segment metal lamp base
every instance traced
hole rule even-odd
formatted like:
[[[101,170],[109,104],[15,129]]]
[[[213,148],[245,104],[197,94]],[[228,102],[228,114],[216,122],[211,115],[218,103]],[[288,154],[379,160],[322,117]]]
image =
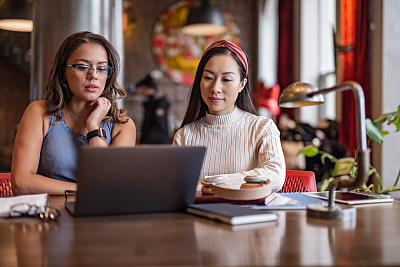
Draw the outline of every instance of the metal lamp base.
[[[311,204],[307,206],[307,216],[320,219],[337,220],[348,220],[354,218],[356,215],[356,209],[353,207],[347,207],[343,208],[339,206],[335,205],[331,206],[330,208],[328,204]]]

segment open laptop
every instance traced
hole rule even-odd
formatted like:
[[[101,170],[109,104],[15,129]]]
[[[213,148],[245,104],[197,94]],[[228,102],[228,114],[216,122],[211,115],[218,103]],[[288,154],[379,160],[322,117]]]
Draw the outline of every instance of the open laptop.
[[[82,147],[79,153],[78,169],[77,173],[78,183],[75,202],[65,202],[66,209],[74,216],[85,216],[106,215],[185,211],[187,205],[193,204],[197,185],[206,149],[205,147],[178,147],[166,145],[156,145],[146,146],[131,148],[96,148]]]

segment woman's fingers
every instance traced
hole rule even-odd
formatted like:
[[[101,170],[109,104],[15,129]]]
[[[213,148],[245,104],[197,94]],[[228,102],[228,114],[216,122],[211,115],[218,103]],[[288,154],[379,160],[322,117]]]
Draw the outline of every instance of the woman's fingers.
[[[98,103],[99,103],[105,107],[106,111],[107,113],[109,109],[110,109],[111,105],[111,103],[107,98],[103,97],[99,97],[98,99]]]
[[[107,98],[103,97],[99,97],[99,98],[95,100],[88,103],[89,106],[92,107],[95,105],[97,105],[96,107],[100,105],[105,105],[106,108],[107,106],[111,107],[111,103]]]
[[[88,104],[92,107],[94,108],[87,120],[87,124],[90,128],[95,127],[99,127],[99,126],[101,122],[107,114],[111,106],[111,102],[106,98],[104,97],[100,97]]]

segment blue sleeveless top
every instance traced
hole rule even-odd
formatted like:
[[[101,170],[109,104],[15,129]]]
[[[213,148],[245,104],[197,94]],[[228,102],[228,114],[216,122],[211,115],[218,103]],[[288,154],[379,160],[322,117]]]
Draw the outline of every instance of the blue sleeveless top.
[[[62,181],[73,182],[77,182],[77,168],[79,151],[80,147],[89,145],[86,136],[81,135],[74,132],[67,126],[61,113],[62,120],[59,123],[55,124],[56,116],[52,115],[49,118],[49,129],[43,140],[37,174]],[[114,120],[112,119],[109,121],[102,121],[101,126],[99,126],[105,130],[107,136],[106,141],[107,145],[111,145],[111,134],[114,124]]]

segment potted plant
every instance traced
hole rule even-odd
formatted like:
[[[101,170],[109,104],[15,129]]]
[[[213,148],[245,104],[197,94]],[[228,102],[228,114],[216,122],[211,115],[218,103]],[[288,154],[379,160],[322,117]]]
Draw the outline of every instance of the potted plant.
[[[354,178],[357,172],[357,168],[355,158],[351,157],[345,157],[338,159],[329,153],[319,150],[319,148],[313,145],[308,145],[298,151],[297,155],[303,154],[307,157],[314,157],[320,154],[322,163],[325,164],[326,160],[330,160],[334,165],[332,176],[322,181],[322,182],[319,188],[320,191],[324,191],[328,188],[329,183],[344,176],[349,176]],[[366,131],[370,141],[374,141],[383,144],[384,138],[390,132],[382,130],[382,124],[393,125],[397,128],[395,132],[400,132],[400,104],[396,111],[384,114],[373,121],[367,118],[366,121]],[[380,194],[387,194],[394,191],[399,191],[400,187],[398,184],[400,177],[400,168],[397,177],[393,186],[383,189],[380,175],[376,169],[372,166],[370,166],[369,175],[375,175],[378,185],[376,189],[374,184],[367,185],[365,184],[360,188],[355,189],[354,191],[374,192]]]

